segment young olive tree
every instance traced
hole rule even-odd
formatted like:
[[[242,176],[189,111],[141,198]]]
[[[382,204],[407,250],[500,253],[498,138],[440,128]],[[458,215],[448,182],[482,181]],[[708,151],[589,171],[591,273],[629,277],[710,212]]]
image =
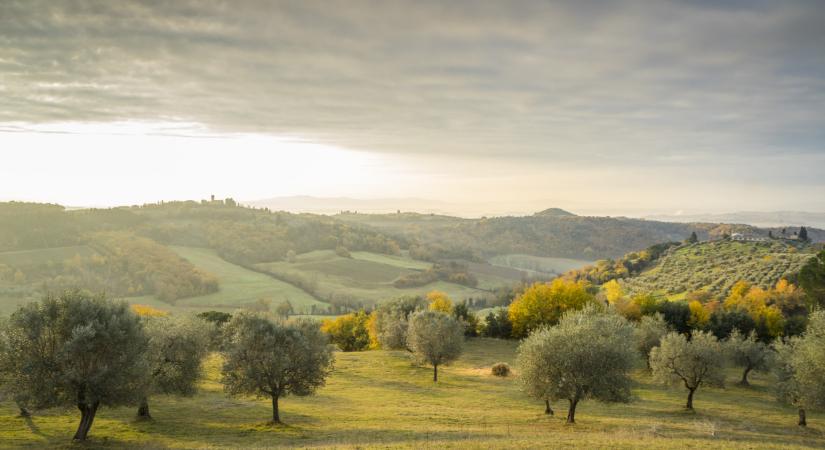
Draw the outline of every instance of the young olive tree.
[[[288,323],[271,321],[267,317],[251,313],[239,313],[234,316],[227,329],[227,344],[224,352],[225,360],[222,371],[222,382],[227,393],[231,395],[250,394],[271,397],[273,413],[272,422],[280,424],[279,399],[290,394],[300,396],[310,395],[323,385],[333,366],[333,357],[328,338],[320,329],[319,322],[302,319]]]
[[[693,397],[696,390],[703,385],[722,386],[724,381],[724,352],[719,341],[711,333],[695,331],[690,341],[682,334],[674,332],[670,333],[663,338],[660,345],[651,350],[650,363],[654,378],[661,382],[668,384],[682,382],[688,391],[686,409],[693,410]]]
[[[800,337],[792,338],[785,343],[779,342],[775,344],[777,359],[774,369],[777,376],[776,393],[779,400],[793,405],[798,408],[798,426],[807,426],[806,410],[818,410],[825,409],[825,356],[825,311],[819,310],[811,314],[806,332]]]
[[[464,340],[464,329],[462,323],[445,313],[433,310],[417,312],[411,316],[407,336],[408,346],[420,362],[429,364],[433,366],[433,381],[438,382],[438,366],[448,364],[461,354]]]
[[[749,386],[748,376],[751,371],[755,371],[764,372],[770,370],[770,365],[771,351],[767,345],[762,342],[757,340],[755,331],[746,336],[742,335],[738,330],[734,330],[725,343],[726,350],[730,356],[732,362],[735,366],[743,368],[743,373],[741,378],[740,385],[745,386]]]
[[[184,396],[193,396],[197,389],[197,382],[202,373],[202,362],[208,353],[213,325],[199,318],[191,317],[161,317],[147,319],[146,329],[149,339],[147,358],[150,372],[149,389],[141,401],[138,411],[138,418],[150,419],[148,396],[152,394],[172,394]]]
[[[645,360],[648,369],[650,369],[650,353],[653,348],[659,346],[662,338],[669,332],[668,325],[661,313],[656,313],[653,315],[643,316],[635,328],[635,333],[637,348]]]
[[[145,357],[148,341],[140,318],[131,311],[127,303],[110,301],[101,296],[94,296],[78,291],[70,291],[56,296],[48,295],[41,301],[24,305],[11,315],[3,337],[5,350],[2,357],[2,363],[10,375],[8,383],[21,407],[38,409],[51,407],[76,406],[82,416],[73,440],[85,441],[100,405],[111,406],[136,405],[144,395],[148,369]]]
[[[638,357],[633,345],[626,345],[633,340],[634,328],[621,316],[612,312],[601,312],[592,306],[585,309],[566,313],[556,326],[540,328],[528,336],[518,348],[518,363],[521,383],[528,395],[545,400],[547,407],[550,401],[566,399],[569,403],[567,423],[575,423],[576,407],[580,401],[591,398],[606,402],[628,402],[631,397],[630,389],[632,381],[629,375]]]

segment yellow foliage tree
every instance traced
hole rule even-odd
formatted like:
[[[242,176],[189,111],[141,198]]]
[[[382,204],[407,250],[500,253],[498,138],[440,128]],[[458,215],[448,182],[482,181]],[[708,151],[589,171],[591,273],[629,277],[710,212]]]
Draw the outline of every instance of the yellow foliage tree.
[[[757,324],[763,324],[772,337],[781,336],[784,328],[785,320],[779,305],[773,304],[777,298],[792,297],[795,287],[781,279],[775,288],[767,291],[756,286],[752,286],[745,281],[739,281],[731,288],[731,292],[723,304],[726,309],[746,311]]]
[[[132,311],[136,314],[143,317],[164,317],[170,314],[166,311],[155,308],[149,305],[139,304],[132,304],[131,307]]]
[[[689,303],[690,317],[687,324],[692,328],[698,330],[705,328],[709,321],[710,317],[710,313],[700,301],[694,300]]]
[[[513,327],[513,336],[518,337],[527,336],[530,332],[544,325],[553,325],[557,322],[565,311],[581,309],[589,303],[595,303],[593,295],[588,292],[586,282],[582,281],[576,282],[558,278],[548,284],[536,283],[530,287],[509,306],[509,317]]]
[[[611,305],[619,301],[625,297],[624,291],[618,281],[614,279],[609,281],[603,285],[605,296],[607,300]]]
[[[429,303],[428,310],[443,312],[447,314],[452,314],[453,310],[453,304],[451,300],[446,293],[439,291],[430,291],[426,296],[426,298]]]

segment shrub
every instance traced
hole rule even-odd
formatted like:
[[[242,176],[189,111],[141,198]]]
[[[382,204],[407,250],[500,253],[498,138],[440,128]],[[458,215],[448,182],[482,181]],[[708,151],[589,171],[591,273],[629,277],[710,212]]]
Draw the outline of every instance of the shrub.
[[[492,375],[499,377],[505,377],[510,375],[511,370],[508,364],[501,362],[493,365],[491,369]]]

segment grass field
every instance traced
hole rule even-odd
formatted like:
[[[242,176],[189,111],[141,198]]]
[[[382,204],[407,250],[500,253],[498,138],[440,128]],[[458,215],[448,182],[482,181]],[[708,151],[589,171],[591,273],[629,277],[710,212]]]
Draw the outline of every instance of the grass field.
[[[441,281],[434,282],[420,287],[400,289],[393,286],[393,281],[399,277],[431,267],[429,263],[415,260],[402,256],[394,256],[365,252],[353,252],[350,258],[339,257],[333,251],[325,250],[297,255],[294,263],[285,261],[257,264],[256,268],[273,273],[299,277],[314,284],[321,297],[343,295],[369,302],[380,302],[406,295],[421,295],[433,290],[445,291],[452,299],[459,301],[469,297],[478,298],[492,295],[484,289],[493,284],[505,284],[506,280],[484,280],[486,284],[479,289]]]
[[[545,257],[517,254],[509,254],[507,255],[498,255],[490,259],[488,262],[493,265],[512,268],[525,271],[532,275],[561,274],[570,270],[579,268],[593,263],[591,261],[565,258]]]
[[[163,309],[176,311],[189,310],[194,311],[212,309],[231,311],[247,303],[252,303],[261,298],[270,299],[273,307],[288,299],[297,312],[308,311],[312,304],[325,305],[297,287],[266,275],[249,270],[223,260],[212,249],[173,246],[172,249],[201,269],[213,274],[219,278],[219,291],[208,295],[179,299],[173,307],[152,297],[136,297],[126,299],[133,303],[148,304]]]
[[[305,447],[347,448],[555,448],[562,447],[603,448],[822,448],[825,444],[825,416],[811,413],[807,430],[795,426],[795,410],[776,404],[767,389],[769,376],[755,374],[753,388],[699,389],[695,400],[696,414],[683,411],[684,389],[668,389],[651,383],[642,369],[636,375],[635,399],[631,404],[605,405],[589,400],[578,405],[576,425],[565,425],[566,404],[555,404],[556,417],[544,416],[542,403],[523,396],[514,377],[501,379],[489,375],[489,367],[497,361],[513,362],[516,343],[479,338],[468,341],[464,355],[455,365],[441,369],[438,384],[432,384],[430,368],[414,366],[405,352],[336,353],[336,369],[326,385],[314,397],[288,397],[280,402],[283,427],[267,424],[271,411],[268,399],[226,398],[217,382],[220,362],[216,355],[209,359],[207,377],[199,394],[191,398],[154,397],[151,402],[153,422],[134,421],[134,408],[102,408],[92,429],[90,446],[114,448]],[[78,420],[75,410],[37,412],[30,420],[17,417],[14,405],[7,402],[0,403],[0,447],[73,447],[69,442]]]

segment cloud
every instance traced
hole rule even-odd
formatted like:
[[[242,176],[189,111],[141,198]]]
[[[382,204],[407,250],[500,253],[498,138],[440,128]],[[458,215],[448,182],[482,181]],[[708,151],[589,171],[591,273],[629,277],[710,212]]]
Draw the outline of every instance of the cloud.
[[[295,135],[353,149],[402,154],[508,158],[583,167],[596,164],[663,168],[708,167],[722,161],[725,168],[745,167],[757,174],[780,172],[782,180],[793,177],[798,167],[821,161],[825,148],[825,3],[815,1],[765,2],[598,2],[358,1],[299,1],[18,1],[0,2],[0,122],[112,121],[133,120],[196,122],[218,132],[250,132]],[[817,177],[804,169],[800,176]]]

